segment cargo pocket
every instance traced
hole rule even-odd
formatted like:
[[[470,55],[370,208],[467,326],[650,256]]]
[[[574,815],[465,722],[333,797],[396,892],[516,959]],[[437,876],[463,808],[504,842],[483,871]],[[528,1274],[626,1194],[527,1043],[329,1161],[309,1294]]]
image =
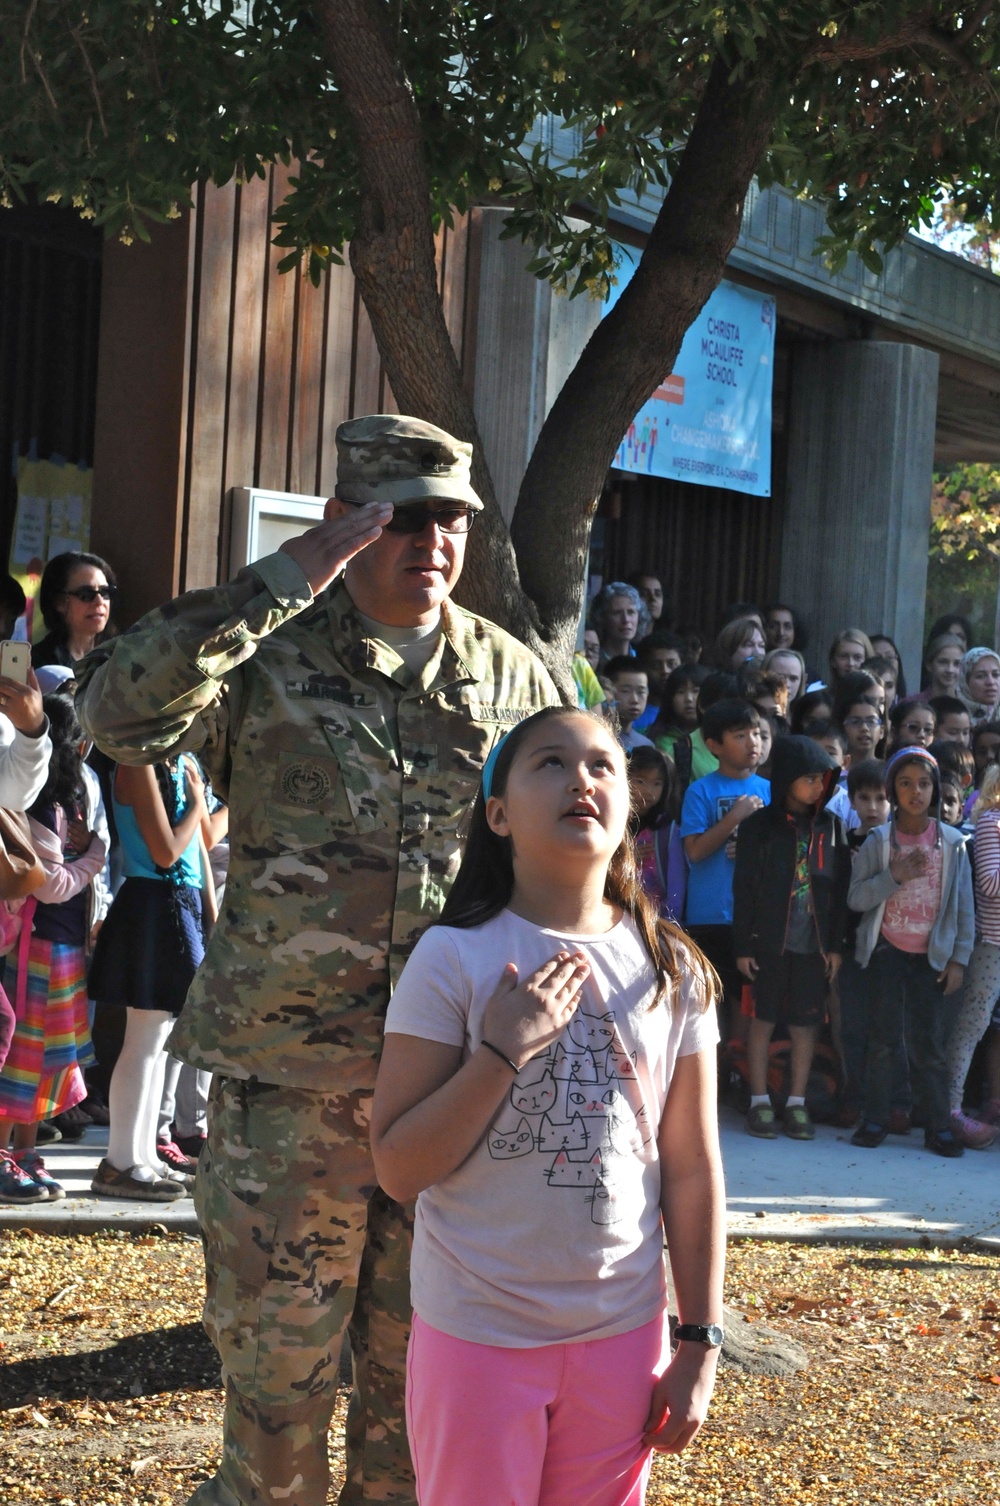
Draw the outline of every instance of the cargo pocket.
[[[327,719],[324,723],[325,736],[339,764],[347,801],[358,834],[367,834],[383,830],[394,820],[402,788],[402,775],[396,759],[388,754],[368,726],[355,722],[348,729]]]
[[[195,1202],[206,1245],[207,1296],[203,1316],[204,1325],[219,1353],[225,1374],[242,1394],[252,1397],[257,1378],[261,1333],[261,1300],[275,1246],[277,1215],[245,1203],[224,1184],[210,1162],[200,1170],[196,1186]]]

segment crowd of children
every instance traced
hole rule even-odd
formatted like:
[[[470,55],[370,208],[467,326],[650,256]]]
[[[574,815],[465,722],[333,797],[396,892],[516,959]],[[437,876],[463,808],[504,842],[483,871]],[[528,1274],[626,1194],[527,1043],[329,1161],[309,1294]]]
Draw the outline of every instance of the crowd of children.
[[[35,868],[29,885],[0,891],[0,1204],[14,1205],[61,1199],[66,1192],[48,1171],[40,1147],[60,1138],[79,1138],[93,1121],[109,1125],[109,1150],[92,1184],[96,1195],[166,1202],[189,1194],[206,1126],[207,1076],[182,1067],[165,1049],[167,1036],[204,949],[204,932],[215,916],[215,880],[208,851],[226,835],[226,809],[213,800],[211,815],[199,768],[189,755],[155,768],[121,769],[97,760],[107,782],[113,821],[75,713],[72,663],[107,626],[111,571],[97,556],[59,557],[59,586],[41,594],[61,623],[57,602],[71,597],[71,612],[92,614],[75,636],[53,632],[36,651],[25,683],[0,677],[0,806],[24,822],[25,848]],[[98,1082],[110,1087],[106,1104]]]
[[[590,662],[631,763],[632,823],[644,884],[663,914],[682,924],[713,964],[722,984],[726,1064],[746,1107],[749,1134],[812,1139],[817,1114],[853,1131],[852,1144],[869,1149],[919,1126],[928,1149],[947,1158],[990,1145],[1000,1134],[1000,653],[974,644],[967,620],[943,617],[929,631],[919,691],[909,695],[898,650],[890,637],[848,626],[831,642],[823,678],[809,676],[800,616],[787,604],[731,606],[709,652],[664,627],[662,590],[655,618],[649,608],[648,575],[606,586],[591,628]],[[631,629],[607,650],[609,620]],[[641,638],[644,607],[652,630]]]

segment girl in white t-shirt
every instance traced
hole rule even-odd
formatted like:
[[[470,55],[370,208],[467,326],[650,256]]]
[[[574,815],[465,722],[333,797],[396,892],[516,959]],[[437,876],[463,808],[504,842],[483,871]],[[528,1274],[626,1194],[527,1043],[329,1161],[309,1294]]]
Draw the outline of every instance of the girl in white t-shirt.
[[[677,1453],[695,1436],[708,1410],[721,1338],[724,1200],[715,1107],[717,1033],[710,968],[681,931],[659,920],[641,888],[627,831],[630,802],[624,754],[603,721],[591,714],[550,707],[519,724],[490,754],[474,810],[465,859],[441,919],[419,941],[392,997],[373,1109],[372,1148],[381,1185],[395,1199],[418,1198],[411,1278],[415,1315],[408,1357],[407,1424],[422,1506],[641,1506],[652,1449]],[[672,1359],[665,1310],[664,1232],[683,1333]]]

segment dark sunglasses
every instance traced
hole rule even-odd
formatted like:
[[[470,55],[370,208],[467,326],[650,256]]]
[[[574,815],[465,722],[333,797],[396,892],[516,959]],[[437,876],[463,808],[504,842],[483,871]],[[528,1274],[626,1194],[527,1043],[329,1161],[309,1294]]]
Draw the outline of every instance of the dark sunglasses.
[[[103,601],[110,602],[116,594],[116,587],[105,585],[100,587],[88,586],[82,586],[73,590],[64,591],[62,595],[71,596],[83,603],[90,604],[100,597]]]
[[[477,515],[476,511],[470,508],[458,506],[432,507],[425,502],[397,504],[390,520],[382,526],[387,531],[400,534],[419,534],[433,521],[444,533],[465,534],[469,532]],[[359,507],[367,504],[361,502],[350,501],[349,505]]]

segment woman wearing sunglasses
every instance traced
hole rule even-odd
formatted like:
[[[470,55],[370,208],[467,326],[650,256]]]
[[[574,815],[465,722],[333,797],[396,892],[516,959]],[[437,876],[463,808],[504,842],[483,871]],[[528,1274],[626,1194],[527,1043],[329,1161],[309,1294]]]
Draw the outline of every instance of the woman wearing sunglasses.
[[[32,663],[35,668],[55,664],[71,668],[97,644],[112,636],[109,626],[111,608],[117,588],[114,573],[106,561],[94,553],[67,552],[55,556],[47,564],[41,579],[38,601],[48,633],[32,650]]]

